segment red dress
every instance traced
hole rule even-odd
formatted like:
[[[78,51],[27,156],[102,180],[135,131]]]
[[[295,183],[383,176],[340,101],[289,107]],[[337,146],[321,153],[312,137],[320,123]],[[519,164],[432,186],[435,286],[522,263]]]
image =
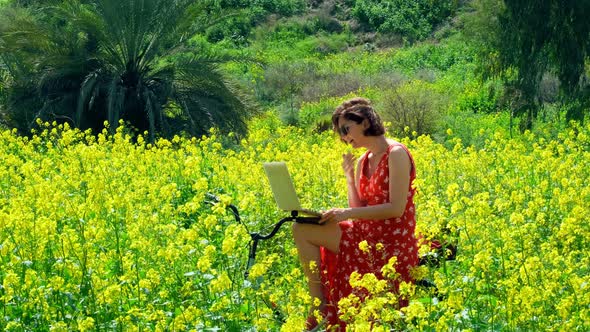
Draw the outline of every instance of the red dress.
[[[335,328],[341,331],[345,330],[345,324],[338,319],[337,304],[340,299],[354,292],[348,280],[352,272],[356,271],[361,274],[374,273],[378,278],[382,278],[381,267],[387,263],[392,256],[397,256],[396,272],[400,274],[402,280],[411,282],[410,269],[418,264],[418,254],[417,241],[414,234],[415,228],[415,211],[413,199],[416,190],[412,187],[415,176],[415,165],[411,154],[403,144],[396,142],[389,146],[387,152],[383,155],[371,177],[367,179],[365,170],[368,166],[368,152],[363,155],[360,168],[360,185],[359,192],[361,200],[366,201],[368,206],[381,204],[389,202],[389,172],[388,157],[391,150],[394,146],[401,146],[407,153],[411,161],[410,181],[405,211],[401,217],[382,220],[372,220],[364,219],[343,221],[339,223],[342,233],[338,255],[325,248],[321,247],[321,276],[324,287],[324,294],[328,304],[326,313],[330,331]],[[364,240],[368,242],[370,250],[364,252],[360,250],[359,243]],[[375,249],[378,242],[384,246],[382,250]],[[363,294],[355,290],[355,294],[362,298]],[[400,301],[400,306],[407,305],[407,301]],[[396,291],[398,283],[394,284],[392,291]]]

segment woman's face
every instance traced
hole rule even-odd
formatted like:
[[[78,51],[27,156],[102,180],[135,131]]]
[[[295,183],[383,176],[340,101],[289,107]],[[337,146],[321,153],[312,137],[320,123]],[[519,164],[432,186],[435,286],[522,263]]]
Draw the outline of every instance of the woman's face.
[[[363,120],[361,123],[357,123],[342,116],[338,119],[338,130],[341,140],[350,145],[354,148],[360,147],[363,140],[365,136],[364,133],[366,126],[367,121]]]

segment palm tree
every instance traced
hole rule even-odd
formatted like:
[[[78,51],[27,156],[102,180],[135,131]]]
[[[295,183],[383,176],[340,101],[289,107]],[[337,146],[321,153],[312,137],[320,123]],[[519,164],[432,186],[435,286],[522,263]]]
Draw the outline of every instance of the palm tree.
[[[5,120],[22,131],[30,129],[36,118],[66,122],[80,128],[101,129],[105,120],[114,131],[120,120],[125,120],[141,132],[148,131],[152,141],[157,133],[167,136],[182,132],[195,136],[205,133],[214,126],[225,132],[246,133],[245,121],[253,112],[244,95],[226,79],[220,68],[223,63],[236,59],[226,55],[216,55],[190,46],[190,39],[213,22],[203,2],[190,0],[98,0],[82,2],[74,0],[65,0],[53,6],[21,8],[5,8],[0,15],[0,54],[12,77],[12,83],[5,88],[8,92]]]

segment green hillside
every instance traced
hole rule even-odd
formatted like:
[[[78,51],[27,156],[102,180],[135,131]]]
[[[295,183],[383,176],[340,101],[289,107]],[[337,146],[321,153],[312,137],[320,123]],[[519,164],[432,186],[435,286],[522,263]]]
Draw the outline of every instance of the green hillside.
[[[145,1],[142,6],[110,0],[78,1],[29,1],[5,0],[0,15],[1,61],[0,122],[26,135],[35,125],[35,118],[49,121],[68,122],[72,126],[99,132],[106,120],[113,130],[121,118],[140,132],[149,131],[152,138],[177,134],[202,135],[213,125],[225,133],[246,134],[246,120],[262,112],[278,112],[285,123],[320,130],[327,128],[326,117],[337,102],[351,95],[367,95],[380,107],[396,136],[428,134],[441,138],[449,127],[468,143],[479,130],[506,130],[512,135],[528,130],[546,127],[555,134],[571,120],[582,121],[588,110],[588,30],[583,23],[584,4],[571,4],[559,11],[548,2],[536,7],[526,7],[534,3],[493,0],[451,1],[421,1],[331,0],[325,1],[273,0],[181,1],[170,7],[159,0]]]

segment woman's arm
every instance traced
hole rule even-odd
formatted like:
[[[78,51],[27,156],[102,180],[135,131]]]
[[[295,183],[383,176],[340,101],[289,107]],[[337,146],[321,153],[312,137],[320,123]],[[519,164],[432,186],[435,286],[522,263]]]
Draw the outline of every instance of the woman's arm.
[[[343,155],[343,168],[346,176],[347,186],[347,192],[349,207],[361,207],[366,205],[366,202],[362,201],[358,192],[360,177],[361,166],[362,157],[358,159],[356,168],[355,172],[354,163],[354,156],[350,153]]]
[[[340,221],[348,219],[386,219],[400,217],[403,215],[407,202],[407,198],[410,179],[411,163],[408,155],[402,147],[396,146],[391,151],[388,157],[389,169],[389,174],[388,178],[389,186],[389,194],[390,202],[388,203],[370,206],[352,206],[348,208],[339,209],[339,208],[329,210],[323,214],[322,221]],[[361,170],[357,169],[357,173]]]

